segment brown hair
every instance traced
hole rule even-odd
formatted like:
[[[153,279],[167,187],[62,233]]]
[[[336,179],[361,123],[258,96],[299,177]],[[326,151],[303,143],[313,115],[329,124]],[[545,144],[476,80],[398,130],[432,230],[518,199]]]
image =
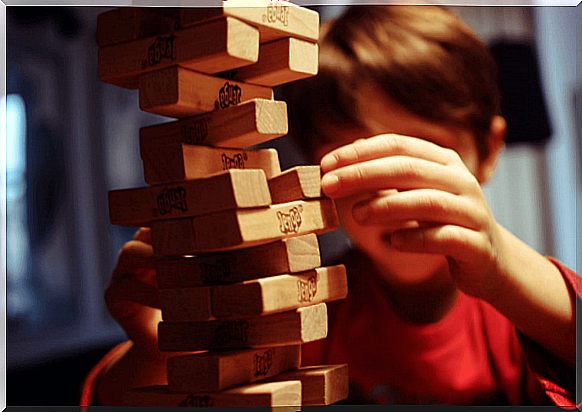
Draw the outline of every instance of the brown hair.
[[[312,156],[315,148],[334,139],[333,134],[325,131],[329,128],[362,129],[353,94],[362,82],[371,81],[388,97],[411,112],[436,123],[458,126],[473,131],[481,160],[489,154],[487,137],[492,117],[499,113],[499,95],[496,65],[486,46],[450,11],[438,6],[352,6],[336,20],[321,25],[319,75],[282,89],[282,98],[289,102],[290,132],[307,155]]]

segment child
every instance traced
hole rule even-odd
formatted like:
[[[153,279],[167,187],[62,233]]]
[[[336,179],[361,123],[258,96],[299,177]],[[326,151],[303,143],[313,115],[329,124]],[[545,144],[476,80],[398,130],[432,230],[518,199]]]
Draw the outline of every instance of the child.
[[[456,404],[546,404],[573,405],[575,345],[575,274],[552,259],[544,258],[494,222],[479,185],[489,180],[504,139],[505,121],[500,117],[494,64],[485,46],[451,13],[439,7],[353,7],[322,28],[319,75],[311,80],[299,82],[286,89],[292,132],[315,162],[321,160],[323,193],[335,200],[342,225],[355,247],[338,261],[346,265],[349,276],[349,298],[329,304],[329,338],[304,345],[303,364],[348,363],[350,373],[350,398],[344,403]],[[106,296],[108,307],[132,341],[117,350],[100,373],[97,395],[102,404],[118,405],[122,388],[165,383],[165,358],[176,355],[158,352],[156,345],[156,326],[161,317],[159,311],[127,300],[157,305],[151,242],[148,229],[140,229],[134,240],[124,246]]]

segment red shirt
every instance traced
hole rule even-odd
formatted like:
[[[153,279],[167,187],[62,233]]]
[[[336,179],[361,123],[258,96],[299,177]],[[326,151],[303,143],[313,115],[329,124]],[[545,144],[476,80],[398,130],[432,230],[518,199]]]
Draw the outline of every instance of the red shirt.
[[[461,293],[450,313],[436,323],[421,325],[405,322],[397,316],[379,286],[373,282],[376,277],[364,272],[375,269],[361,254],[354,251],[341,259],[347,266],[350,281],[347,299],[329,304],[329,334],[327,339],[303,345],[303,364],[325,364],[348,363],[350,379],[350,397],[345,404],[445,404],[468,405],[535,405],[546,404],[573,405],[574,371],[566,368],[549,353],[516,331],[515,327],[489,304]],[[556,262],[574,292],[576,274]]]

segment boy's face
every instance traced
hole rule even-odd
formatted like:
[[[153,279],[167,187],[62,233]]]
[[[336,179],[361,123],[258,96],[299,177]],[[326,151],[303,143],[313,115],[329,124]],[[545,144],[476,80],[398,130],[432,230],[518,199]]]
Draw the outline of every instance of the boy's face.
[[[399,105],[387,100],[372,88],[367,89],[363,87],[357,96],[358,109],[368,130],[364,131],[332,131],[337,138],[336,142],[319,148],[316,154],[319,161],[327,153],[334,149],[353,142],[358,139],[383,134],[396,134],[421,138],[443,147],[455,150],[460,156],[467,167],[474,175],[481,176],[481,169],[477,148],[472,134],[465,130],[455,129],[432,123],[409,112]],[[406,284],[420,283],[440,270],[447,268],[445,256],[425,255],[401,252],[391,247],[387,239],[391,232],[409,225],[423,225],[423,222],[407,222],[398,227],[359,225],[352,216],[353,207],[360,202],[377,196],[381,192],[373,192],[335,200],[341,223],[354,244],[374,260],[389,283]],[[387,187],[383,195],[396,190]]]

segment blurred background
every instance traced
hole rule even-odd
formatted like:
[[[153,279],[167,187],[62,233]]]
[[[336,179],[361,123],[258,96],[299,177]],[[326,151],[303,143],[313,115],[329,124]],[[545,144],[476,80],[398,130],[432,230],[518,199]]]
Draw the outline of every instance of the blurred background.
[[[136,229],[110,225],[106,195],[109,190],[145,186],[139,153],[138,128],[171,119],[139,112],[137,92],[102,83],[97,78],[96,16],[110,8],[100,7],[30,7],[8,6],[6,32],[7,67],[6,130],[6,231],[6,305],[7,405],[77,405],[81,381],[92,366],[115,344],[126,339],[123,332],[108,315],[102,296],[121,246],[132,237]],[[542,254],[554,256],[573,269],[582,268],[576,241],[582,237],[582,218],[580,165],[582,161],[582,79],[579,71],[582,66],[582,7],[458,7],[451,7],[490,45],[500,64],[505,116],[509,124],[508,142],[498,164],[496,176],[484,190],[493,213],[500,223]],[[285,137],[261,146],[278,148],[283,169],[305,162]],[[328,261],[348,245],[344,237],[338,232],[321,237],[323,260]],[[334,16],[346,6],[317,6],[323,19]]]

